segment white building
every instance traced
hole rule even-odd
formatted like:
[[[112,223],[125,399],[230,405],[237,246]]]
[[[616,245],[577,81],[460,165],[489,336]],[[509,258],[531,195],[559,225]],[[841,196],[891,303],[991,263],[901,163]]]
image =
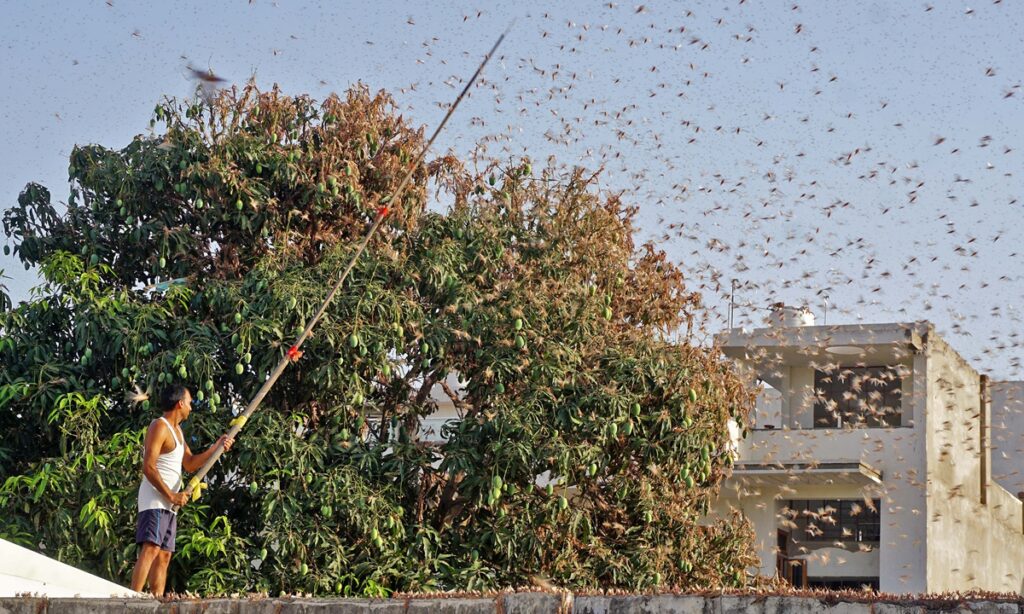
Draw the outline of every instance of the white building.
[[[6,598],[27,595],[54,598],[82,597],[87,598],[130,597],[147,598],[151,596],[136,593],[127,588],[123,587],[7,541],[0,539],[0,598]]]
[[[1018,492],[1024,490],[1024,382],[989,382],[949,346],[928,323],[825,326],[801,326],[793,320],[750,331],[734,329],[719,336],[721,348],[762,391],[746,437],[737,441],[735,471],[723,486],[716,513],[739,508],[752,522],[761,559],[760,573],[770,576],[778,573],[794,583],[833,587],[869,585],[891,593],[982,590],[1024,592],[1024,512]]]

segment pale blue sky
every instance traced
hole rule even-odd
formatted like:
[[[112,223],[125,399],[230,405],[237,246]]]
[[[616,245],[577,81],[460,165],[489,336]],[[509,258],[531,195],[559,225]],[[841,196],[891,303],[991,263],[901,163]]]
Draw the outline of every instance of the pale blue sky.
[[[438,146],[465,153],[484,135],[503,135],[488,146],[491,156],[523,155],[606,169],[601,186],[621,190],[641,209],[641,237],[654,239],[691,272],[695,289],[703,284],[713,331],[722,327],[730,279],[746,284],[740,298],[760,306],[776,298],[793,303],[808,302],[821,316],[820,292],[831,295],[830,323],[930,319],[977,368],[998,378],[1020,378],[1022,269],[1019,256],[1023,135],[1024,5],[1017,1],[925,2],[772,1],[614,4],[596,2],[508,3],[175,2],[165,3],[90,0],[75,2],[3,2],[0,109],[1,195],[10,204],[27,181],[38,180],[66,199],[67,154],[75,142],[120,147],[146,128],[154,104],[164,95],[189,95],[184,56],[239,83],[248,78],[319,98],[361,79],[371,87],[392,89],[410,121],[432,127],[493,40],[515,18],[515,25],[481,86],[456,114]],[[15,298],[24,298],[34,277],[9,258],[0,260]],[[738,314],[759,321],[761,312]]]

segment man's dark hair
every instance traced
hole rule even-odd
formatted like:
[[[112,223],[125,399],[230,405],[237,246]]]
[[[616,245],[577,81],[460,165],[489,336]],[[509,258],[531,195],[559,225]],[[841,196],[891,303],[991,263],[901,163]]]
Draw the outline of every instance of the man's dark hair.
[[[183,383],[174,383],[165,387],[162,391],[160,399],[160,409],[165,412],[172,410],[177,403],[183,399],[188,391],[188,389]]]

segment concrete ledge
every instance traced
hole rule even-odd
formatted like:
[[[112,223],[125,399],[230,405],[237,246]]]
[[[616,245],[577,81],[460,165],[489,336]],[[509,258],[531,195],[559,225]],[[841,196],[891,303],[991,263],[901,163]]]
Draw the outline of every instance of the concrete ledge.
[[[965,599],[954,597],[885,597],[872,601],[827,594],[811,596],[761,595],[696,595],[674,594],[648,595],[574,595],[570,593],[538,592],[520,592],[477,597],[443,596],[407,597],[377,600],[365,599],[276,599],[272,598],[185,600],[163,602],[143,599],[86,599],[0,598],[0,614],[110,614],[124,612],[147,614],[404,614],[412,613],[465,614],[564,614],[763,614],[802,613],[859,614],[925,614],[930,612],[963,613],[1024,614],[1024,597],[997,599]]]

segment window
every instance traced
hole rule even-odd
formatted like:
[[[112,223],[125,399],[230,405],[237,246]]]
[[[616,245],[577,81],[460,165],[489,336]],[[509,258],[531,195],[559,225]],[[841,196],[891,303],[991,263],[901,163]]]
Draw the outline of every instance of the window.
[[[814,541],[876,543],[880,541],[880,499],[872,500],[870,506],[865,500],[847,500],[794,500],[789,502],[787,508],[782,511],[792,523],[792,537],[797,541]]]
[[[814,428],[836,428],[844,426],[859,427],[886,427],[901,426],[901,416],[902,377],[899,371],[892,367],[837,367],[827,371],[815,370]]]

